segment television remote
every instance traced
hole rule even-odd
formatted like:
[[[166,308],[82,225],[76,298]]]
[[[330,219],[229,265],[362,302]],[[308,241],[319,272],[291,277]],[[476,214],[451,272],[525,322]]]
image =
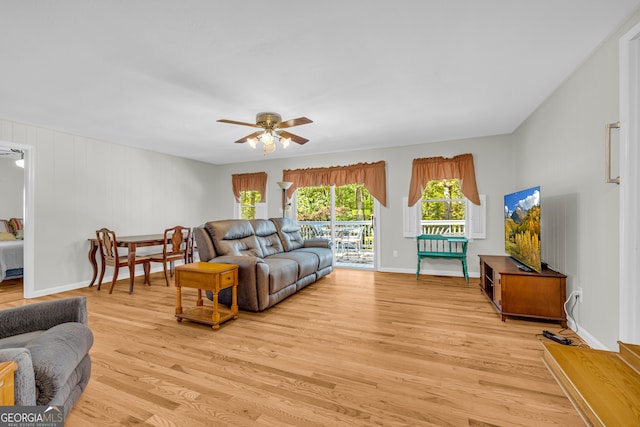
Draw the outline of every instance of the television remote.
[[[543,335],[547,338],[557,342],[564,345],[571,345],[572,341],[568,338],[557,335],[554,334],[546,330],[543,330]]]

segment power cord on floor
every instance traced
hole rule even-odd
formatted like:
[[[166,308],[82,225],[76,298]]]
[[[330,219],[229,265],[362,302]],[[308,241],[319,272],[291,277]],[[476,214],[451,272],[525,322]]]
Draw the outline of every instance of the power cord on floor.
[[[575,291],[572,291],[567,299],[563,305],[564,309],[565,312],[568,318],[571,319],[574,324],[576,329],[575,332],[577,335],[579,328],[578,324],[573,314],[573,312],[579,298]],[[569,303],[573,298],[573,304],[568,312],[567,308],[567,303]]]
[[[579,327],[577,322],[574,316],[574,310],[578,300],[578,296],[575,292],[571,292],[569,296],[563,305],[564,310],[567,317],[569,319],[574,323],[576,330],[574,331],[566,327],[559,330],[556,335],[563,337],[570,338],[572,343],[568,345],[579,347],[588,347],[581,343],[581,339],[577,334]],[[544,333],[540,333],[535,335],[540,341],[544,341],[540,338],[545,337]],[[567,309],[567,304],[572,301],[573,299],[573,303],[569,309]]]

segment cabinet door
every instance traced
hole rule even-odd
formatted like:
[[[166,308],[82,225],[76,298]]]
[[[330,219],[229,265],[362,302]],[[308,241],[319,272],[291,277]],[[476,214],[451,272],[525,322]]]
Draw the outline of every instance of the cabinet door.
[[[525,276],[515,276],[509,275],[503,277],[502,289],[503,297],[503,313],[517,314],[549,318],[563,318],[563,292],[561,292],[561,287],[564,282],[561,278],[547,277]]]
[[[493,299],[494,303],[500,311],[504,310],[502,308],[503,301],[502,292],[502,275],[494,270],[493,277]]]

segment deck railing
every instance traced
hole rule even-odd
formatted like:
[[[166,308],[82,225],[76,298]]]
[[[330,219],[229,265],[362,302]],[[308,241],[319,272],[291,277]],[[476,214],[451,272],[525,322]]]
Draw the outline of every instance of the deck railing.
[[[373,250],[373,226],[371,220],[365,221],[335,221],[335,236],[337,239],[347,235],[354,230],[361,228],[361,244],[364,250]],[[303,238],[307,239],[315,237],[331,238],[331,223],[328,221],[298,221],[298,227]]]
[[[433,220],[421,220],[420,230],[421,234],[431,234],[461,236],[465,236],[465,220],[459,220],[437,221]],[[365,249],[373,250],[373,226],[371,221],[335,221],[335,234],[336,238],[340,237],[352,230],[358,227],[362,227],[362,244]],[[329,221],[298,221],[298,227],[304,240],[315,237],[331,238],[331,226]]]
[[[465,220],[442,220],[444,221],[436,220],[422,220],[420,228],[421,234],[449,235],[458,236],[465,236]]]

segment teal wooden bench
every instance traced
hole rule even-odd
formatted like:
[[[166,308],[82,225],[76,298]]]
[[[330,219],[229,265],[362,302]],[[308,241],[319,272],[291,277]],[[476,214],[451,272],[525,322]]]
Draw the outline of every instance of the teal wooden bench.
[[[466,281],[468,284],[468,279],[466,255],[468,239],[466,237],[458,236],[430,235],[424,234],[417,236],[417,252],[418,262],[417,266],[416,279],[418,279],[420,271],[421,263],[422,259],[427,258],[459,259],[462,263],[463,273]]]

